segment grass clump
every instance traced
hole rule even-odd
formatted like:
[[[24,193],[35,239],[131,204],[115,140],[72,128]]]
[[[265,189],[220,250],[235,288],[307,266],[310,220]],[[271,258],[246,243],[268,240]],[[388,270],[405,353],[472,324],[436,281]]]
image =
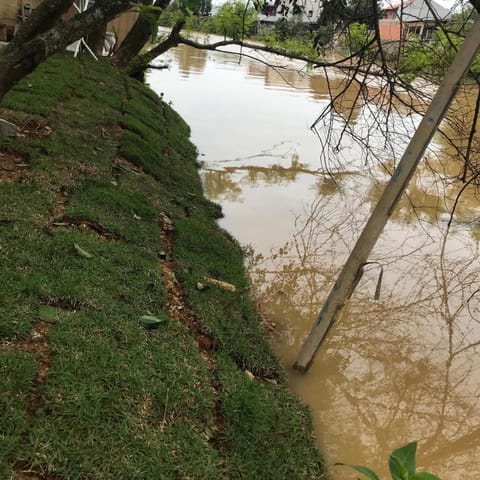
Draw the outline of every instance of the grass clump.
[[[211,414],[213,400],[208,391],[208,371],[199,359],[191,337],[183,328],[171,322],[154,331],[146,331],[139,324],[135,308],[125,308],[123,312],[93,312],[88,310],[64,315],[52,333],[50,341],[53,356],[57,359],[55,370],[45,388],[44,394],[47,401],[37,416],[32,442],[36,445],[37,457],[50,460],[47,469],[70,478],[186,478],[190,465],[176,462],[172,455],[189,455],[190,449],[199,450],[208,458],[211,454],[208,443],[202,433],[202,424]],[[188,434],[184,433],[180,442],[175,432],[180,429],[188,430]],[[33,458],[33,464],[45,468],[44,463]],[[179,365],[179,352],[184,355]]]
[[[36,368],[34,360],[30,354],[20,352],[11,347],[0,347],[0,389],[0,478],[9,478],[12,463],[24,454],[24,447],[22,439],[23,434],[28,428],[28,420],[26,412],[28,391],[35,375]]]
[[[245,374],[239,374],[238,367],[227,357],[220,357],[218,363],[219,376],[222,386],[222,398],[226,427],[223,440],[229,452],[230,461],[228,474],[229,478],[258,478],[275,480],[280,478],[285,479],[293,478],[300,479],[314,478],[319,480],[323,478],[323,466],[311,441],[311,419],[308,411],[283,389],[274,384],[251,381]],[[257,407],[263,405],[262,410]],[[299,464],[301,458],[301,469]]]
[[[9,478],[23,468],[44,477],[90,480],[262,478],[319,479],[322,465],[312,445],[309,414],[283,387],[284,374],[259,324],[244,271],[242,254],[238,244],[215,224],[219,207],[204,199],[197,170],[196,149],[188,140],[189,128],[181,118],[145,86],[119,75],[106,63],[60,55],[47,62],[4,98],[10,117],[49,126],[45,135],[20,137],[16,140],[0,139],[0,152],[15,151],[27,162],[26,172],[8,181],[0,176],[0,259],[2,263],[0,322],[0,407],[0,478]],[[235,293],[214,285],[197,289],[207,276],[236,286]],[[139,319],[146,315],[168,319],[153,329],[147,328]],[[201,336],[212,338],[212,350],[202,347]],[[245,369],[258,376],[252,381],[246,377]],[[165,231],[165,218],[169,218],[172,227]]]
[[[64,218],[79,218],[98,223],[110,231],[139,246],[148,246],[154,251],[158,246],[160,234],[160,229],[157,223],[158,211],[147,198],[136,193],[125,191],[112,184],[90,179],[72,190]]]

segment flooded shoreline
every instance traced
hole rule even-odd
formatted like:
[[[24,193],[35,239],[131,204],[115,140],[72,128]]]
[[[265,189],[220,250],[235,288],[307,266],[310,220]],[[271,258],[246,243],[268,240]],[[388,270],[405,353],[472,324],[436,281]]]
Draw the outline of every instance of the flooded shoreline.
[[[292,88],[279,74],[250,60],[235,61],[228,55],[180,47],[169,53],[170,70],[152,72],[148,79],[152,87],[174,106],[192,127],[192,141],[199,147],[205,195],[222,205],[225,217],[220,224],[244,245],[250,245],[249,271],[258,300],[277,327],[274,344],[288,371],[291,388],[312,408],[319,446],[331,464],[338,461],[363,464],[386,476],[388,454],[395,448],[414,440],[419,440],[418,465],[446,480],[472,480],[477,477],[480,460],[480,302],[479,228],[480,204],[473,188],[463,193],[462,202],[454,204],[461,187],[454,179],[459,176],[460,166],[442,156],[449,147],[439,137],[403,198],[369,260],[377,263],[370,266],[307,376],[297,374],[290,367],[320,307],[381,192],[395,161],[385,149],[383,164],[372,164],[365,174],[364,153],[357,143],[344,144],[338,158],[321,156],[322,142],[308,129],[328,100],[322,76],[294,77],[299,73],[287,71],[290,83],[304,88]],[[391,141],[400,152],[416,119],[395,117],[391,120],[405,125],[404,135]],[[358,109],[349,118],[361,130],[364,123],[367,129],[373,106]],[[347,470],[331,468],[332,480],[353,480],[358,476]],[[379,300],[373,300],[381,265],[384,271]],[[345,120],[339,109],[333,128],[342,126]],[[377,154],[382,157],[382,144],[376,144]],[[457,214],[451,219],[453,205]]]

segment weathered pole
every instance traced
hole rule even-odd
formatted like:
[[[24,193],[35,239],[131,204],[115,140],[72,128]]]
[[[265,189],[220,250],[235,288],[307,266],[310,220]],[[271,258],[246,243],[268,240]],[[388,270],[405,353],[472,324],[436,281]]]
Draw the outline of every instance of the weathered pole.
[[[427,111],[419,125],[400,161],[343,268],[313,325],[311,330],[301,349],[294,367],[301,372],[306,372],[311,365],[316,354],[339,312],[348,298],[352,295],[356,285],[359,272],[369,255],[401,196],[407,187],[410,180],[428,145],[454,97],[463,78],[469,69],[480,47],[480,22],[475,22],[474,26],[457,53]]]

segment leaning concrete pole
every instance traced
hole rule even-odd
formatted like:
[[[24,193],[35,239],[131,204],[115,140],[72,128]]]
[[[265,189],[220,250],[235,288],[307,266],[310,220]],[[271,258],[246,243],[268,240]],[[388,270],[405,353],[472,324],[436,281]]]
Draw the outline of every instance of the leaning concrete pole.
[[[390,180],[328,296],[321,311],[315,321],[309,334],[302,347],[294,367],[301,372],[306,372],[312,364],[315,355],[335,320],[336,316],[355,289],[360,268],[366,262],[369,255],[401,196],[407,187],[410,180],[429,143],[454,97],[463,78],[469,69],[480,47],[480,23],[476,22],[461,48],[456,55],[448,71],[431,104],[418,127]]]

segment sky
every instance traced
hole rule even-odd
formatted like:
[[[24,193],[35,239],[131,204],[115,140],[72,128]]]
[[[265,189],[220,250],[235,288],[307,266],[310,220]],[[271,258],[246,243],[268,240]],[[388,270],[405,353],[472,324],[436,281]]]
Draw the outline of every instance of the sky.
[[[449,9],[455,4],[457,0],[434,0],[438,3],[444,7]],[[386,3],[398,3],[397,1],[393,2],[394,1],[390,0],[387,2],[383,2]]]

